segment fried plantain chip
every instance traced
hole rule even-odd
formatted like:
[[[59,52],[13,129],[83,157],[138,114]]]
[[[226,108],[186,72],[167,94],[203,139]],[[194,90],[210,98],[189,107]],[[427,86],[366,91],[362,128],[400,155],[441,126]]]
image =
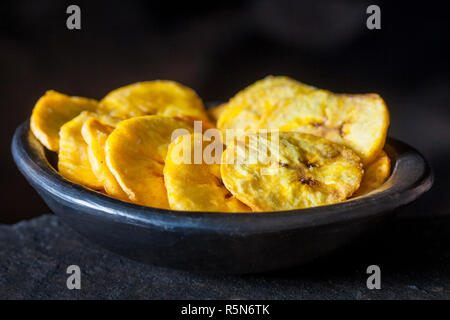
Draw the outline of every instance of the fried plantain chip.
[[[257,128],[260,121],[265,112],[270,109],[282,99],[295,97],[299,95],[308,93],[317,89],[313,87],[306,85],[287,77],[281,76],[267,76],[267,77],[254,83],[238,93],[227,103],[223,105],[223,110],[217,122],[217,127],[221,129],[242,129],[247,131],[251,131]]]
[[[362,165],[359,158],[353,151],[346,147],[316,136],[295,132],[280,132],[276,132],[247,134],[248,140],[256,139],[257,143],[252,143],[240,138],[233,143],[227,142],[227,148],[223,155],[221,167],[221,173],[223,181],[228,190],[240,200],[255,211],[269,211],[298,209],[336,203],[345,199],[358,189],[363,172]]]
[[[376,189],[384,183],[390,174],[390,166],[391,168],[390,160],[386,153],[382,150],[375,160],[364,169],[364,174],[361,183],[360,188],[354,193],[353,197],[356,197],[364,195]]]
[[[62,125],[75,117],[85,110],[88,111],[95,111],[97,107],[97,102],[96,100],[79,97],[71,97],[61,93],[49,89],[37,102],[33,110],[30,122],[30,126],[33,133],[40,142],[48,149],[55,152],[59,150],[59,132]]]
[[[103,189],[103,184],[94,173],[92,169],[88,154],[88,146],[83,137],[81,131],[84,123],[92,117],[96,117],[94,113],[83,111],[76,117],[63,125],[60,130],[60,144],[58,158],[58,170],[61,175],[71,181],[88,187],[94,189]]]
[[[114,130],[114,126],[102,123],[99,119],[92,117],[84,122],[81,132],[84,139],[88,146],[87,148],[89,160],[93,171],[95,175],[102,184],[107,194],[122,200],[128,200],[128,197],[122,189],[106,164],[105,147],[106,141],[110,133]]]
[[[189,116],[174,116],[173,118],[177,119],[182,120],[191,126],[194,127],[196,122],[201,122],[201,129],[199,126],[199,130],[203,132],[209,129],[216,128],[214,124],[210,121],[208,120],[204,120],[197,118],[196,118]]]
[[[210,118],[214,120],[217,123],[218,120],[225,109],[227,105],[226,104],[222,104],[222,105],[211,107],[208,110],[207,108],[207,112]]]
[[[196,151],[194,146],[197,141],[202,141],[204,137],[198,133],[179,137],[170,144],[165,162],[164,173],[164,180],[168,195],[168,199],[171,209],[178,210],[198,211],[221,212],[248,212],[252,210],[235,198],[223,185],[220,173],[220,164],[212,162],[210,165],[204,159],[196,164],[194,154]],[[214,147],[215,141],[208,142],[204,141],[197,152],[201,152],[200,157],[204,152],[209,146]],[[183,155],[182,152],[187,152],[187,155]],[[219,160],[222,154],[218,154]]]
[[[258,126],[259,128],[274,129],[285,131],[291,130],[321,136],[333,142],[344,145],[355,151],[366,165],[371,163],[384,146],[389,122],[389,115],[383,99],[378,94],[348,95],[334,94],[324,90],[317,90],[308,94],[300,95],[294,98],[286,99],[280,101],[264,114]]]
[[[384,145],[389,124],[389,114],[383,99],[377,94],[354,95],[336,94],[305,85],[285,77],[268,77],[257,82],[239,93],[228,102],[218,121],[217,126],[221,129],[243,129],[247,131],[255,131],[260,128],[267,129],[278,129],[282,131],[295,131],[317,135],[351,148],[357,153],[366,165],[373,161]]]
[[[175,130],[182,129],[178,134],[193,132],[192,128],[185,121],[162,116],[153,115],[137,117],[122,121],[106,140],[106,162],[108,167],[115,177],[117,181],[128,196],[133,202],[143,205],[161,208],[169,209],[169,204],[167,198],[167,192],[164,185],[163,170],[168,147],[172,139]]]
[[[204,108],[202,100],[198,96],[193,90],[174,81],[160,80],[155,81],[139,82],[122,87],[115,90],[106,95],[100,102],[100,108],[103,112],[119,118],[126,119],[131,117],[149,115],[159,115],[171,117],[178,116],[188,116],[202,120],[209,121],[207,114]]]
[[[109,126],[114,128],[124,119],[113,117],[108,114],[103,113],[99,110],[97,110],[97,112],[95,114],[95,118],[101,123]]]

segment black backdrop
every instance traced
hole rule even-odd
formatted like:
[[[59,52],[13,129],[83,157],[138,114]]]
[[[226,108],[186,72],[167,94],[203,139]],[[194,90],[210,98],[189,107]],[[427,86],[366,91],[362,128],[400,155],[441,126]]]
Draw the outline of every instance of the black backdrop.
[[[159,78],[177,80],[195,89],[204,100],[224,100],[246,85],[268,74],[288,75],[306,83],[338,92],[354,93],[377,92],[384,97],[391,111],[390,135],[414,145],[428,157],[436,172],[436,182],[431,192],[419,201],[408,214],[433,215],[450,214],[450,203],[446,196],[449,189],[450,132],[449,91],[448,6],[431,2],[366,1],[336,0],[310,1],[211,1],[207,4],[186,1],[181,4],[168,1],[161,3],[145,1],[21,1],[1,1],[0,31],[1,129],[0,141],[3,154],[0,161],[2,206],[0,221],[9,223],[48,212],[46,206],[29,186],[13,164],[9,149],[12,134],[17,125],[29,117],[34,103],[48,88],[70,94],[100,98],[110,90],[128,83]],[[81,7],[82,30],[76,31],[66,29],[66,7],[75,3]],[[378,4],[381,9],[381,30],[367,30],[366,24],[368,4]]]

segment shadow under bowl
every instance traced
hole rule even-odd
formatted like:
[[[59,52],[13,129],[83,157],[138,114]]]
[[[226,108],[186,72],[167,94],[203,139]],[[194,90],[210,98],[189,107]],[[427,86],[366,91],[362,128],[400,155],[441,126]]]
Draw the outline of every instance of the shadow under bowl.
[[[422,155],[411,147],[393,138],[388,139],[385,149],[391,159],[392,171],[390,178],[380,187],[367,195],[336,204],[299,210],[255,213],[231,213],[187,212],[159,209],[132,204],[115,199],[73,183],[61,177],[51,165],[47,153],[31,132],[28,120],[17,128],[12,141],[12,154],[18,168],[55,214],[63,219],[68,225],[93,242],[116,253],[141,262],[178,269],[226,273],[255,273],[296,266],[322,256],[348,243],[382,223],[392,215],[394,209],[411,202],[430,189],[433,182],[432,170]]]

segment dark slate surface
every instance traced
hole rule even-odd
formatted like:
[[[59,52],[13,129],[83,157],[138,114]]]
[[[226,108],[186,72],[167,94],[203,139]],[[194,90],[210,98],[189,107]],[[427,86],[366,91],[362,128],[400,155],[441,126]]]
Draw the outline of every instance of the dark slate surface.
[[[223,275],[201,274],[167,269],[140,264],[104,250],[86,240],[73,231],[54,215],[45,215],[33,220],[21,222],[13,226],[0,225],[0,298],[15,299],[215,299],[414,299],[450,299],[450,220],[398,220],[373,235],[337,252],[331,256],[303,267],[260,275]],[[379,264],[382,272],[382,290],[368,290],[366,286],[366,267],[372,264]],[[82,290],[67,290],[66,285],[66,268],[73,264],[79,265],[82,273]]]

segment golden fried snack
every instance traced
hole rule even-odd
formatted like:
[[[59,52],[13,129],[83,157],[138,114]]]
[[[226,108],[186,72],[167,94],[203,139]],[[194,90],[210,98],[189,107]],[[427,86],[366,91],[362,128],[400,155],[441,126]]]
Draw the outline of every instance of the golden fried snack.
[[[354,193],[353,197],[356,197],[364,195],[374,190],[384,183],[390,174],[390,166],[391,168],[390,160],[385,151],[381,151],[375,160],[364,169],[364,174],[361,183],[360,188]]]
[[[217,106],[207,109],[207,112],[211,119],[212,119],[216,122],[217,122],[219,118],[225,109],[226,108],[226,104],[222,104],[222,105]]]
[[[254,83],[238,93],[225,104],[223,105],[223,109],[217,122],[217,127],[221,129],[241,129],[249,131],[257,128],[262,116],[282,99],[291,98],[314,91],[317,89],[287,77],[281,76],[269,76]]]
[[[221,212],[249,212],[251,209],[235,198],[225,187],[222,182],[220,171],[220,160],[215,163],[208,164],[202,156],[207,147],[214,148],[215,141],[203,141],[202,146],[197,150],[202,158],[200,163],[195,163],[194,154],[196,151],[194,147],[195,140],[201,143],[203,138],[202,134],[195,134],[181,136],[171,143],[169,147],[165,163],[164,172],[164,180],[167,191],[170,208],[176,210],[198,211]],[[221,154],[217,154],[218,158],[221,159]],[[221,144],[220,151],[224,147]]]
[[[83,125],[81,131],[84,139],[88,146],[87,151],[92,170],[98,179],[102,184],[107,194],[122,200],[128,200],[128,197],[122,189],[106,164],[105,147],[106,141],[111,132],[114,130],[114,127],[103,123],[95,117],[88,118]]]
[[[255,131],[259,129],[278,129],[282,131],[295,131],[317,135],[351,148],[360,156],[364,164],[368,165],[382,149],[384,145],[389,124],[389,114],[383,99],[377,94],[350,95],[333,93],[302,84],[294,80],[284,77],[266,77],[240,92],[224,105],[224,110],[220,116],[216,126],[221,129],[242,129],[246,131]]]
[[[207,114],[204,108],[202,100],[198,96],[193,90],[174,81],[158,80],[154,81],[150,81],[134,83],[117,89],[107,94],[100,102],[100,108],[103,112],[119,118],[125,119],[137,116],[152,115],[159,115],[171,117],[178,116],[188,116],[202,120],[209,121]]]
[[[37,102],[33,110],[30,122],[30,126],[33,133],[42,144],[50,150],[55,152],[59,150],[59,132],[62,125],[75,117],[85,110],[88,111],[95,111],[97,107],[97,102],[96,100],[79,97],[71,97],[61,93],[49,89]]]
[[[195,122],[201,122],[201,129],[199,126],[199,130],[200,130],[200,128],[203,133],[204,131],[212,128],[216,128],[214,124],[210,121],[208,120],[204,120],[197,118],[196,118],[189,116],[174,116],[173,118],[177,119],[182,120],[188,124],[193,127],[195,126]]]
[[[103,113],[99,110],[97,110],[97,112],[95,114],[95,118],[103,124],[106,125],[110,126],[114,128],[122,121],[124,120],[122,119],[113,117],[108,114]]]
[[[71,181],[93,189],[103,189],[103,184],[94,173],[92,169],[88,154],[88,146],[83,137],[81,131],[84,123],[91,117],[95,117],[94,113],[83,111],[82,113],[62,126],[60,130],[60,142],[58,158],[58,170],[61,175]]]
[[[384,147],[389,121],[389,116],[387,108],[382,98],[376,94],[350,95],[334,94],[324,90],[317,90],[308,94],[300,95],[294,98],[285,99],[281,100],[263,115],[258,126],[259,128],[276,129],[283,131],[295,131],[317,135],[350,148],[358,154],[365,165],[370,164]]]
[[[271,211],[297,209],[332,204],[344,200],[355,192],[359,187],[363,172],[362,165],[359,158],[353,151],[346,147],[316,136],[295,132],[272,132],[268,134],[258,133],[246,135],[250,139],[239,139],[234,143],[227,142],[227,148],[223,155],[221,170],[222,179],[227,189],[240,200],[255,211]],[[258,145],[251,143],[252,139],[256,139]]]
[[[164,185],[163,170],[168,147],[172,139],[175,130],[182,129],[178,131],[178,135],[191,133],[193,131],[191,126],[181,120],[161,116],[153,115],[132,118],[121,122],[109,136],[106,141],[106,162],[108,167],[116,179],[131,201],[143,205],[160,208],[169,209],[169,204],[167,198],[167,192]]]

